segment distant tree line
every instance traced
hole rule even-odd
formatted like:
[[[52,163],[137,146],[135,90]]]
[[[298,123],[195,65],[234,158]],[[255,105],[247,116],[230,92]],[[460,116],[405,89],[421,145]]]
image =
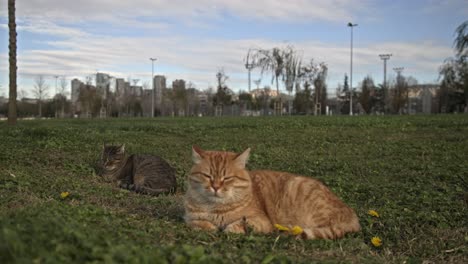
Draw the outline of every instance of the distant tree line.
[[[468,21],[464,21],[455,31],[454,47],[455,51],[454,56],[446,59],[439,69],[439,85],[418,85],[416,78],[399,73],[389,86],[376,85],[371,76],[367,76],[358,84],[357,89],[348,85],[348,76],[345,74],[343,83],[338,85],[335,97],[328,98],[326,80],[329,66],[324,62],[317,63],[312,59],[304,64],[301,54],[291,46],[280,48],[249,50],[246,64],[249,70],[259,68],[262,77],[266,74],[271,75],[271,83],[276,89],[267,86],[259,88],[260,80],[256,80],[257,88],[251,92],[240,91],[236,94],[228,85],[229,77],[221,67],[215,74],[217,86],[200,91],[191,83],[184,80],[174,80],[170,88],[164,88],[162,92],[161,105],[154,109],[157,115],[170,116],[229,115],[255,115],[310,114],[321,115],[330,113],[337,114],[350,114],[350,97],[353,97],[353,112],[361,114],[407,114],[420,112],[429,113],[437,113],[468,112]],[[16,116],[25,117],[71,117],[77,113],[76,104],[80,105],[80,114],[88,117],[109,116],[144,116],[151,112],[149,89],[142,89],[139,93],[136,80],[132,88],[119,94],[103,92],[92,85],[92,78],[87,78],[85,84],[80,90],[77,102],[72,102],[67,99],[67,80],[60,78],[60,85],[56,85],[56,94],[48,100],[49,86],[41,74],[34,79],[33,98],[29,98],[24,90],[17,91],[16,74],[16,39],[15,0],[8,0],[9,25],[9,67],[10,71],[9,100],[0,96],[0,115],[9,117],[9,124],[16,125]],[[287,94],[281,93],[280,83],[284,88]]]

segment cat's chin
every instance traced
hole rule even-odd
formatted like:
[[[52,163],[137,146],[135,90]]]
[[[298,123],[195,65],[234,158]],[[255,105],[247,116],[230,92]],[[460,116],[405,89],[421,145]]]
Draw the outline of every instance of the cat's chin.
[[[225,200],[226,199],[225,195],[218,193],[209,193],[207,196],[209,200],[217,202],[221,202]]]

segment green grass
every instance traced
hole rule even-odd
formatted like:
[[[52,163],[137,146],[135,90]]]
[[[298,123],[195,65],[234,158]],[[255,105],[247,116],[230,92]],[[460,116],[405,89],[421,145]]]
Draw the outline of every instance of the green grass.
[[[362,263],[391,262],[399,263],[442,262],[468,263],[468,115],[442,115],[436,116],[340,117],[218,118],[96,120],[65,120],[23,121],[13,128],[0,122],[0,263],[48,263],[89,262],[160,263],[265,263],[358,262]],[[240,235],[194,231],[186,227],[183,221],[182,195],[185,189],[185,180],[191,165],[191,147],[195,143],[207,149],[240,151],[248,147],[252,148],[249,168],[281,170],[314,177],[326,183],[336,194],[357,211],[363,230],[336,241],[304,241],[276,234],[262,235],[256,234]],[[125,143],[131,153],[150,153],[162,156],[177,169],[179,192],[176,196],[150,197],[119,189],[96,175],[95,164],[103,142]],[[384,244],[377,249],[369,242],[373,236],[379,236]],[[377,210],[380,219],[367,214],[370,209]],[[70,191],[70,196],[62,200],[60,193]]]

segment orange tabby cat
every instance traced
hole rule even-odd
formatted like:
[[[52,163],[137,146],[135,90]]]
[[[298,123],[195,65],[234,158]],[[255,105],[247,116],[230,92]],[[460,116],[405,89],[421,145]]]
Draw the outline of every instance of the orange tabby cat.
[[[255,231],[265,233],[272,232],[274,224],[278,224],[291,227],[297,225],[304,229],[303,237],[310,239],[334,239],[342,237],[346,233],[360,231],[359,221],[354,211],[347,206],[324,185],[315,179],[295,175],[288,173],[262,170],[254,171],[247,171],[245,167],[250,152],[250,148],[239,154],[229,152],[205,151],[195,146],[192,149],[192,158],[194,163],[188,179],[188,188],[185,198],[185,219],[188,225],[194,228],[208,230],[222,230],[226,232],[245,233],[248,225]]]

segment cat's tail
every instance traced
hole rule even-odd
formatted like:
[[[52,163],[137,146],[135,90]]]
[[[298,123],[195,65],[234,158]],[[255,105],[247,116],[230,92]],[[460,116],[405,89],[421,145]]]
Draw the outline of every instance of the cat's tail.
[[[164,194],[170,194],[175,193],[176,189],[177,188],[152,188],[145,186],[133,184],[130,184],[126,185],[120,185],[121,188],[127,189],[131,191],[135,191],[137,193],[145,194],[149,195],[156,196]]]
[[[174,188],[152,188],[144,186],[136,185],[134,191],[137,193],[146,194],[155,196],[163,194],[170,194],[175,193],[176,189]]]

